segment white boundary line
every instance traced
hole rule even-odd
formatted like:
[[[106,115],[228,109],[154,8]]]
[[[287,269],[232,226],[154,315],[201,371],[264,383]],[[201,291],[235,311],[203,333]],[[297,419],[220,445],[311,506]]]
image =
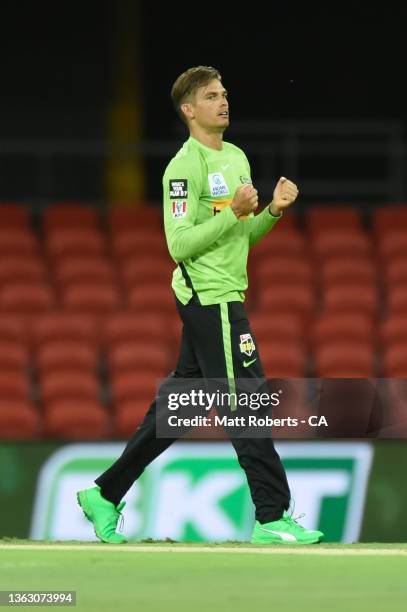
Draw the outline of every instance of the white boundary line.
[[[287,554],[306,555],[339,556],[407,556],[407,549],[359,548],[336,548],[304,547],[275,546],[265,547],[232,547],[218,546],[214,547],[161,545],[105,545],[101,544],[91,545],[45,544],[0,544],[0,550],[43,551],[77,551],[108,552],[130,552],[135,553],[139,552],[148,553],[164,552],[173,553],[197,553],[268,554]]]

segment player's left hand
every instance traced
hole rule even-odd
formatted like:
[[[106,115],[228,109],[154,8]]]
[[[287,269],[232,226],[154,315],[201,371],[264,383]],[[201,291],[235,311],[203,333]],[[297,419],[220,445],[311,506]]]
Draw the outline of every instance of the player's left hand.
[[[294,203],[297,197],[299,192],[297,187],[295,183],[284,177],[281,177],[278,182],[274,190],[273,195],[273,200],[270,206],[271,212],[274,214],[279,214],[290,206]]]

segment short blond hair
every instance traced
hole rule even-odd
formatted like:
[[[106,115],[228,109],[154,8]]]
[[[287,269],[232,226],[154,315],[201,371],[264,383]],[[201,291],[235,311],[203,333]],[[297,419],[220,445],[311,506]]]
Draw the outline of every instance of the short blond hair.
[[[182,120],[186,123],[186,119],[181,107],[186,101],[191,99],[199,88],[207,85],[214,79],[221,81],[221,76],[218,70],[209,66],[196,66],[188,69],[178,77],[172,87],[171,93],[171,97],[175,110]]]

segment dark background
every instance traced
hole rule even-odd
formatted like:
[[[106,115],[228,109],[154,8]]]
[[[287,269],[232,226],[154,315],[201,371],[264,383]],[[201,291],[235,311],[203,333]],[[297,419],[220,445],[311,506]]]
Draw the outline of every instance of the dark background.
[[[127,21],[134,34],[134,45],[129,50],[140,70],[139,93],[144,140],[182,139],[185,133],[171,106],[169,92],[174,79],[188,67],[199,64],[212,65],[219,69],[230,95],[231,121],[246,119],[369,118],[405,120],[407,104],[405,89],[405,9],[383,4],[375,8],[367,3],[308,5],[250,2],[239,7],[234,3],[159,3],[119,0],[115,2],[100,1],[60,2],[50,5],[38,2],[4,2],[1,6],[1,62],[0,131],[3,148],[24,141],[74,140],[84,142],[105,141],[107,137],[107,113],[115,92],[120,42],[120,24]],[[13,195],[5,182],[2,197]],[[100,177],[94,162],[90,170]]]

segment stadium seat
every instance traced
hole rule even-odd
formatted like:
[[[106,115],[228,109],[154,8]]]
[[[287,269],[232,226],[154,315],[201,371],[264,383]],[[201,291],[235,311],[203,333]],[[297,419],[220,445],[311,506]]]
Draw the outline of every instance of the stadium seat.
[[[9,370],[22,370],[28,367],[29,363],[29,352],[26,345],[16,340],[0,340],[0,371]]]
[[[49,207],[43,211],[42,218],[43,227],[47,233],[56,228],[60,229],[71,228],[83,229],[84,228],[97,228],[99,224],[99,211],[82,203],[70,202],[54,203]]]
[[[403,378],[407,377],[407,346],[405,342],[393,342],[393,343],[386,347],[383,353],[383,363],[385,376],[391,378],[401,377]]]
[[[6,371],[1,368],[0,373],[0,397],[2,401],[9,399],[14,400],[27,401],[30,397],[30,390],[29,380],[26,374],[20,369]]]
[[[407,204],[401,204],[399,205],[388,205],[376,208],[372,214],[372,224],[375,234],[378,235],[385,233],[390,229],[398,229],[403,227],[407,227]]]
[[[343,283],[329,286],[324,289],[322,296],[323,310],[332,312],[335,311],[343,313],[347,312],[358,313],[364,313],[371,317],[377,315],[378,305],[378,295],[375,287],[370,285],[365,286],[355,283]]]
[[[380,235],[377,242],[378,247],[378,251],[383,261],[387,262],[393,259],[402,257],[407,258],[407,227],[405,226],[398,227],[400,228],[388,230]]]
[[[111,206],[108,215],[108,223],[110,230],[113,234],[119,233],[124,230],[133,230],[138,231],[142,228],[149,228],[154,227],[162,231],[162,211],[161,207],[145,206],[141,206],[136,204],[131,206],[115,205]]]
[[[387,286],[393,286],[400,285],[407,286],[407,256],[403,257],[397,257],[386,262],[384,268],[384,281]]]
[[[298,340],[304,336],[304,328],[302,318],[294,313],[276,312],[271,313],[265,312],[258,312],[250,314],[249,322],[256,338],[260,344],[260,350],[263,342],[278,340]]]
[[[98,356],[93,346],[86,343],[70,340],[54,340],[42,345],[38,347],[36,357],[36,365],[40,372],[55,370],[80,369],[91,371],[95,370],[98,364]]]
[[[0,257],[9,256],[19,257],[37,255],[39,250],[39,246],[35,234],[28,229],[20,228],[8,228],[0,227]]]
[[[132,229],[123,230],[112,236],[112,250],[114,254],[118,259],[131,258],[148,254],[154,262],[158,258],[165,257],[170,258],[163,233],[152,228],[139,228],[138,230]]]
[[[75,341],[84,343],[88,345],[95,345],[97,338],[98,330],[95,318],[89,315],[84,315],[73,313],[60,312],[41,315],[31,318],[31,337],[34,344],[36,346],[52,341]]]
[[[304,316],[305,317],[311,314],[315,306],[315,297],[313,291],[309,286],[297,285],[283,285],[272,287],[266,287],[262,289],[258,297],[258,306],[260,311],[271,313],[278,312],[291,313]]]
[[[403,343],[403,342],[407,344],[407,313],[402,312],[399,314],[395,314],[388,317],[381,323],[380,334],[381,339],[384,346],[388,346],[392,344]]]
[[[398,313],[402,314],[407,312],[407,286],[403,285],[397,285],[388,287],[387,292],[387,306],[389,313]]]
[[[24,343],[28,341],[28,331],[26,318],[22,316],[5,313],[0,313],[0,341],[6,340],[7,341],[12,340],[20,343]]]
[[[0,228],[9,228],[7,229],[16,228],[29,229],[30,225],[30,216],[28,210],[22,204],[4,202],[0,202]]]
[[[46,245],[48,254],[51,259],[72,256],[78,257],[97,256],[103,255],[106,250],[106,244],[104,235],[96,229],[83,227],[85,228],[56,228],[49,231],[46,236]]]
[[[372,261],[364,258],[346,257],[334,258],[322,261],[320,267],[320,272],[321,282],[326,286],[344,282],[366,284],[373,285],[376,281],[376,271]]]
[[[0,289],[0,310],[5,311],[22,314],[30,315],[51,310],[56,306],[56,300],[52,287],[44,283],[36,283],[20,282],[18,283],[10,283],[3,285]]]
[[[311,329],[310,337],[311,343],[314,347],[342,340],[346,341],[350,340],[373,345],[375,340],[375,329],[371,318],[362,313],[354,312],[344,312],[336,311],[334,312],[325,312],[317,317]]]
[[[361,257],[368,258],[371,253],[371,245],[369,236],[362,231],[345,229],[333,229],[314,235],[311,242],[312,249],[316,256],[321,261],[325,261],[329,258],[346,257]]]
[[[117,402],[114,409],[114,430],[117,436],[126,439],[130,438],[143,420],[146,413],[149,407],[149,404],[142,400],[128,400],[121,402]]]
[[[46,280],[47,276],[47,270],[42,259],[32,255],[30,256],[12,256],[0,257],[0,284],[26,281],[36,283],[36,282],[40,283]]]
[[[40,416],[34,405],[27,401],[15,399],[0,399],[0,439],[12,441],[38,439],[41,432],[41,421]]]
[[[159,260],[156,258],[152,259],[147,256],[142,256],[138,257],[132,257],[128,259],[124,259],[120,268],[119,273],[125,286],[135,286],[142,283],[151,283],[162,284],[170,287],[172,279],[172,275],[176,265],[166,256]]]
[[[374,365],[374,354],[370,343],[358,342],[350,339],[347,341],[344,340],[327,343],[315,349],[314,353],[315,367],[316,375],[321,378],[362,378],[375,376]]]
[[[108,362],[111,369],[116,370],[144,371],[148,369],[158,374],[167,375],[168,364],[169,360],[167,351],[163,348],[161,344],[149,344],[143,345],[138,342],[126,341],[112,345],[108,351]]]
[[[324,205],[314,205],[305,211],[305,222],[308,232],[312,234],[339,229],[361,230],[362,226],[361,214],[355,207],[344,205],[334,205],[330,206]]]
[[[65,285],[71,283],[75,283],[88,282],[93,284],[100,283],[113,283],[115,278],[115,272],[111,262],[105,258],[92,256],[85,257],[65,257],[56,261],[54,269],[54,277],[60,285]]]
[[[295,284],[312,285],[314,278],[313,270],[310,263],[302,258],[297,257],[293,258],[276,256],[270,259],[265,257],[256,263],[255,270],[256,282],[262,287],[268,283],[274,287],[283,283],[289,284],[291,283]]]
[[[106,438],[110,432],[110,421],[104,407],[97,401],[73,399],[57,400],[45,405],[44,414],[44,432],[47,437],[54,438],[72,440],[96,440]]]
[[[169,285],[145,283],[143,285],[131,287],[128,288],[128,304],[130,309],[138,312],[175,313],[176,309],[174,295]]]
[[[103,327],[103,335],[105,343],[109,345],[125,341],[131,341],[138,343],[142,346],[151,343],[157,344],[165,342],[167,337],[165,320],[162,314],[143,313],[143,314],[127,312],[115,314],[107,318]]]
[[[128,400],[144,400],[146,405],[152,402],[156,394],[158,386],[163,378],[163,374],[155,375],[159,373],[147,368],[144,370],[137,369],[127,370],[112,370],[110,379],[111,391],[114,404]]]
[[[40,395],[43,402],[48,403],[61,399],[80,400],[98,400],[99,392],[99,383],[95,375],[92,371],[81,371],[77,368],[75,369],[56,371],[46,371],[42,373],[40,380]]]
[[[264,239],[255,244],[251,253],[257,259],[268,256],[272,257],[277,256],[282,257],[286,256],[293,257],[302,257],[307,253],[305,237],[301,232],[294,229],[281,227],[277,224],[271,231],[269,235]]]
[[[263,343],[260,347],[260,354],[265,374],[267,378],[300,378],[305,376],[306,356],[302,343],[294,340],[274,341],[276,342]]]
[[[96,315],[109,314],[120,308],[123,304],[121,296],[118,289],[115,285],[108,283],[78,283],[67,285],[61,289],[61,297],[63,306],[67,311],[85,313]]]

